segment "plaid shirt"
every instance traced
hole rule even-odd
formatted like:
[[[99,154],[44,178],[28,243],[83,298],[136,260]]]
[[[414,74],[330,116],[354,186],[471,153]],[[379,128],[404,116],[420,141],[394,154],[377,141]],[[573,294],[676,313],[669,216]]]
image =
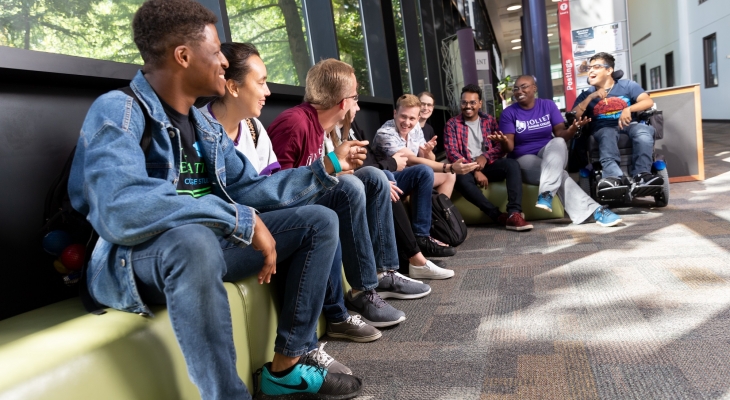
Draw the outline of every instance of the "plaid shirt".
[[[468,162],[472,162],[471,155],[468,146],[469,129],[465,122],[462,113],[449,119],[446,124],[444,131],[444,145],[448,160],[453,163],[462,158]],[[487,136],[499,130],[496,119],[492,116],[479,111],[479,114],[484,144],[487,148],[482,154],[487,160],[487,165],[501,158],[505,155],[499,142],[488,139]]]

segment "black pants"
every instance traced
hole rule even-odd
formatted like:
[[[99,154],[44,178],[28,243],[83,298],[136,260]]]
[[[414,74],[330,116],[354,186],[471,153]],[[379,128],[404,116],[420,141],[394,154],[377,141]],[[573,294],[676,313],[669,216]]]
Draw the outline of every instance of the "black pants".
[[[507,210],[508,214],[514,212],[521,212],[522,190],[522,184],[520,167],[516,160],[509,158],[502,158],[486,166],[481,171],[487,178],[491,182],[506,180],[506,184],[508,195],[508,199]],[[495,222],[500,214],[499,209],[490,202],[484,195],[481,190],[476,184],[476,180],[473,172],[468,174],[456,176],[456,180],[455,187],[465,199],[476,206]]]
[[[407,274],[409,270],[409,258],[421,252],[412,229],[408,214],[402,201],[398,201],[392,204],[396,242],[399,258],[399,272]]]

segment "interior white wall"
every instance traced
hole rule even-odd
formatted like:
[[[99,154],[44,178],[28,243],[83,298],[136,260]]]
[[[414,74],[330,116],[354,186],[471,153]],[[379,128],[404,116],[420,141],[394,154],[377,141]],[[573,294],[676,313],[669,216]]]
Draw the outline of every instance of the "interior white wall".
[[[522,63],[521,54],[517,54],[508,56],[503,59],[504,71],[504,75],[506,76],[508,75],[514,78],[522,74]]]
[[[632,71],[639,77],[641,64],[646,64],[647,85],[650,81],[650,70],[658,65],[662,67],[662,86],[666,87],[666,76],[665,53],[674,52],[675,85],[683,85],[701,83],[702,119],[730,119],[730,90],[730,27],[730,3],[726,0],[709,0],[700,5],[696,0],[628,0],[630,36],[632,59]],[[719,86],[712,88],[704,88],[704,69],[703,38],[716,32],[717,46]],[[682,46],[681,31],[688,32],[688,46]],[[650,32],[651,36],[635,46],[632,44]]]

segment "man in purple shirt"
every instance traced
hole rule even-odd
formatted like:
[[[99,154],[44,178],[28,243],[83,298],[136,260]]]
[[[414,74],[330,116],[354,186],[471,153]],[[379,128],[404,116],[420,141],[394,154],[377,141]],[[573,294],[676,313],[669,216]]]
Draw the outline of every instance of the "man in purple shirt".
[[[602,226],[614,226],[623,220],[604,206],[600,205],[581,189],[565,170],[568,158],[566,141],[573,137],[579,127],[589,122],[589,118],[577,119],[570,128],[565,127],[564,120],[553,100],[535,98],[536,90],[535,78],[524,74],[516,80],[512,91],[517,101],[504,110],[500,118],[500,132],[496,136],[504,149],[511,152],[508,156],[517,160],[522,171],[523,182],[539,186],[540,193],[536,206],[552,212],[552,198],[557,194],[574,224],[579,224],[593,217],[596,223]]]

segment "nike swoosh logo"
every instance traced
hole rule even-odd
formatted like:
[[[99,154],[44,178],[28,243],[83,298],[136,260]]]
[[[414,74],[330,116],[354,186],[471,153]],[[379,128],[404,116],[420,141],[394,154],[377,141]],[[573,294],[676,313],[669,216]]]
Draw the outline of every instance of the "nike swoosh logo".
[[[269,379],[270,382],[278,386],[293,390],[304,390],[308,389],[308,385],[306,381],[301,377],[300,376],[301,381],[300,384],[296,385],[288,385],[280,383],[274,381]]]

